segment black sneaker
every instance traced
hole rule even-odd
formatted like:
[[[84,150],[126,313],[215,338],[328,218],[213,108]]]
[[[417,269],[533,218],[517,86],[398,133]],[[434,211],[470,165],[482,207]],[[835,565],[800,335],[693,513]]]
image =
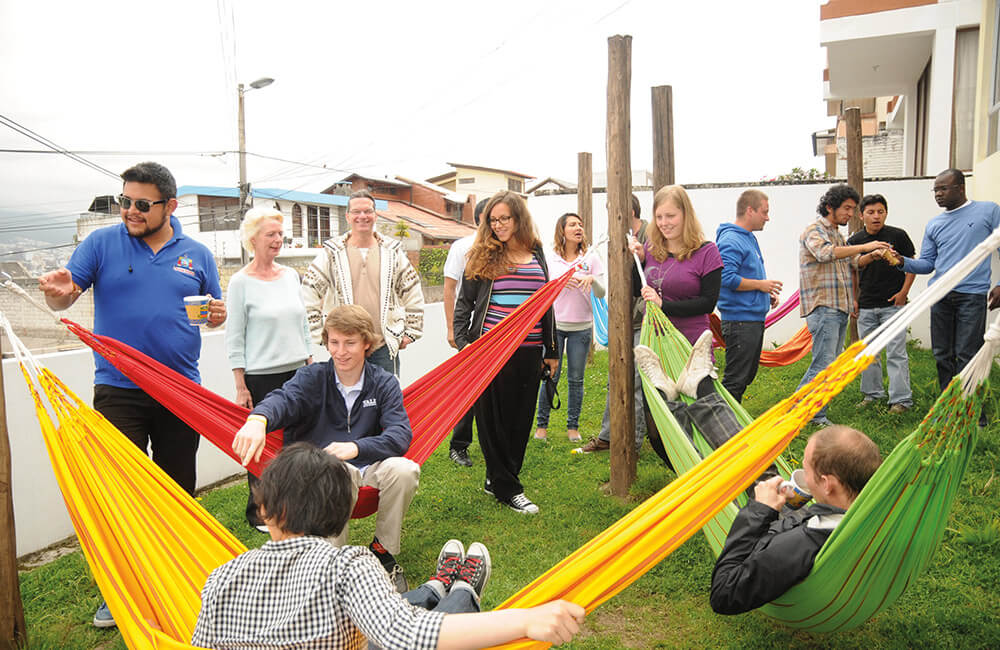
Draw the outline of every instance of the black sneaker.
[[[487,494],[491,496],[495,496],[492,487],[490,480],[486,479],[483,486],[483,491]]]
[[[453,581],[459,578],[460,571],[465,561],[466,554],[464,546],[458,539],[451,539],[446,542],[439,553],[435,574],[429,579],[441,582],[445,590],[450,589]]]
[[[409,586],[404,571],[401,566],[397,562],[388,572],[389,578],[397,592],[401,594],[409,591]]]
[[[457,578],[469,584],[475,592],[477,597],[480,597],[491,574],[491,559],[487,548],[479,542],[474,542],[468,548],[464,562],[461,566]]]
[[[451,449],[449,453],[450,458],[455,464],[466,467],[471,467],[473,463],[469,457],[467,449]]]
[[[504,504],[516,511],[523,514],[537,514],[539,510],[538,506],[525,496],[523,492],[512,496],[507,500],[503,501]]]

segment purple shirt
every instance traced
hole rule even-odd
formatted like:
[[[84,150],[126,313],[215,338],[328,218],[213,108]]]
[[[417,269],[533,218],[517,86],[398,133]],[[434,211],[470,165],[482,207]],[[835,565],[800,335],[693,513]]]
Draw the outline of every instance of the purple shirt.
[[[645,244],[645,260],[644,270],[647,284],[656,290],[664,302],[697,298],[700,294],[702,277],[724,266],[717,246],[713,242],[708,242],[683,261],[679,261],[670,254],[662,263],[653,256],[649,244]],[[685,317],[673,316],[669,317],[673,325],[693,344],[702,333],[709,328],[709,315],[707,313]]]

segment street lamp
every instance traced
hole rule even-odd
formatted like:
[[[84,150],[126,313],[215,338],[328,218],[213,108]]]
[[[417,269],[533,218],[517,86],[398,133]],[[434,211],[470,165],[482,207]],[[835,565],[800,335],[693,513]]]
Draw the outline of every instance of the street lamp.
[[[251,90],[259,89],[268,86],[274,82],[273,78],[264,77],[249,83],[249,89],[245,89],[242,83],[238,83],[238,119],[239,173],[239,215],[241,223],[246,211],[246,206],[249,189],[246,177],[245,119],[244,112],[244,95]],[[241,263],[246,264],[248,260],[248,253],[241,244]]]

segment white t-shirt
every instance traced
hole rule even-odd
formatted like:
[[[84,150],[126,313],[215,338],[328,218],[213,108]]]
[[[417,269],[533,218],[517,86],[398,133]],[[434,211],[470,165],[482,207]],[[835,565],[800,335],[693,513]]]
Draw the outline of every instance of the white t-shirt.
[[[467,260],[467,255],[475,239],[475,235],[469,235],[453,242],[449,250],[443,270],[443,274],[446,278],[450,278],[457,281],[456,292],[456,302],[462,285],[462,281]]]

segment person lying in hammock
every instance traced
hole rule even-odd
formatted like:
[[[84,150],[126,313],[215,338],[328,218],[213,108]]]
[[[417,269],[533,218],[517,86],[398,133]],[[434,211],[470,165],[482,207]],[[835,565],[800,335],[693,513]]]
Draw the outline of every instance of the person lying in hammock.
[[[324,538],[337,533],[348,522],[356,489],[347,464],[313,445],[298,442],[285,447],[263,472],[253,493],[272,540],[220,566],[209,575],[202,591],[202,605],[190,643],[204,648],[361,648],[367,639],[383,649],[440,648],[478,648],[525,638],[557,644],[570,641],[578,630],[586,610],[568,601],[555,601],[533,608],[479,612],[480,596],[491,572],[490,552],[478,541],[465,549],[459,540],[449,540],[440,551],[435,574],[417,589],[399,595],[374,556],[363,546],[332,547]]]
[[[712,448],[716,449],[742,429],[735,414],[715,388],[713,380],[718,378],[713,366],[714,358],[712,351],[713,336],[711,330],[705,330],[694,343],[687,363],[675,382],[665,373],[659,358],[654,350],[644,345],[634,347],[635,364],[660,392],[678,423],[690,438],[693,434],[691,426],[695,426]],[[687,404],[677,399],[680,393],[696,399],[693,403]]]
[[[420,465],[402,456],[409,447],[412,436],[410,421],[403,405],[401,388],[395,376],[367,360],[379,343],[380,336],[366,310],[356,305],[343,305],[333,308],[326,318],[321,338],[331,355],[330,361],[304,366],[280,388],[271,392],[256,405],[233,441],[233,450],[239,455],[244,466],[252,459],[259,461],[264,445],[266,431],[284,428],[284,443],[306,441],[347,462],[353,483],[352,508],[361,485],[379,489],[379,505],[376,517],[375,536],[370,546],[401,593],[408,589],[403,571],[393,556],[400,551],[402,521],[418,486]],[[348,529],[346,523],[331,543],[338,546],[347,543]]]
[[[737,614],[752,610],[776,599],[809,575],[818,552],[881,463],[878,447],[864,433],[845,426],[835,425],[820,430],[811,436],[806,446],[803,458],[806,488],[813,496],[816,504],[779,517],[787,498],[781,489],[782,477],[777,477],[757,483],[754,498],[737,515],[714,569],[711,584],[710,605],[718,614]]]

